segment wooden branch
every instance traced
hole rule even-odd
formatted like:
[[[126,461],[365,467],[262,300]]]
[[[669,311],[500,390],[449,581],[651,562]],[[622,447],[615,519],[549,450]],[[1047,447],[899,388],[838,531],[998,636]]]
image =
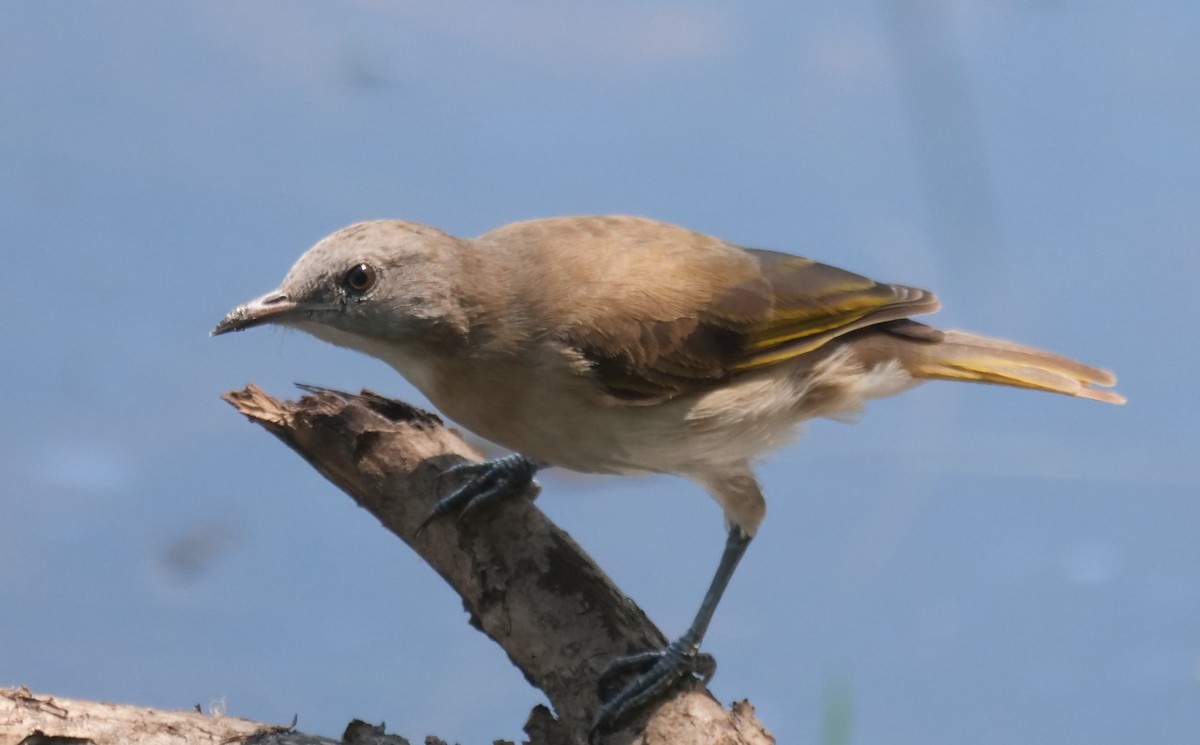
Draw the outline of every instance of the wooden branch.
[[[342,741],[295,732],[291,726],[274,726],[234,717],[206,715],[199,712],[165,711],[109,703],[68,699],[35,694],[23,687],[0,689],[0,745],[176,745],[196,743],[211,745],[250,743],[257,745],[373,745],[396,744],[398,739],[389,739],[376,728],[361,722],[352,723]],[[360,736],[365,727],[368,734]]]
[[[191,712],[152,709],[111,703],[69,699],[35,694],[23,686],[0,690],[0,745],[412,745],[409,740],[398,735],[387,734],[383,725],[374,725],[357,719],[350,722],[338,740],[297,731],[294,720],[290,725],[272,725],[219,714],[203,714],[198,706]],[[431,736],[424,738],[425,745],[448,745],[443,740]],[[514,745],[506,741],[497,740],[494,745]]]
[[[456,431],[446,428],[437,416],[367,391],[357,395],[313,388],[297,402],[281,402],[253,385],[222,396],[243,414],[281,439],[427,561],[461,595],[472,624],[499,644],[526,678],[547,695],[556,717],[543,707],[535,708],[526,729],[534,745],[584,743],[598,707],[597,680],[608,664],[619,656],[663,646],[665,638],[634,603],[624,596],[567,534],[555,526],[528,500],[509,500],[459,520],[437,520],[418,537],[415,529],[431,510],[441,490],[438,476],[454,463],[481,458]],[[607,743],[758,745],[774,742],[745,701],[726,711],[697,680],[680,685],[677,693],[627,723],[628,730],[608,736]]]

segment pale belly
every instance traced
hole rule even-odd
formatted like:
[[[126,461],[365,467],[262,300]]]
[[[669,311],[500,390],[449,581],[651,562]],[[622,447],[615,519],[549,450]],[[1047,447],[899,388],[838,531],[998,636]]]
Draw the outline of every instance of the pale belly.
[[[589,380],[562,374],[542,375],[536,370],[491,370],[485,375],[439,375],[436,379],[412,380],[446,416],[480,436],[538,462],[584,472],[623,474],[652,472],[690,474],[706,471],[717,465],[744,463],[784,445],[799,435],[802,422],[813,417],[844,417],[856,414],[866,400],[897,393],[914,385],[913,379],[896,365],[885,365],[865,372],[843,356],[835,356],[812,370],[774,371],[744,378],[716,390],[648,406],[629,405],[598,395]]]
[[[458,361],[432,360],[348,335],[316,333],[318,337],[374,355],[391,365],[424,394],[443,415],[477,435],[538,462],[583,472],[621,474],[656,472],[687,475],[706,472],[722,464],[742,464],[787,443],[798,434],[801,422],[814,417],[844,417],[857,412],[866,400],[896,393],[914,385],[913,379],[894,362],[865,371],[845,348],[808,367],[780,366],[740,378],[717,389],[651,405],[632,405],[605,397],[592,380],[569,370],[558,355],[547,354],[540,365],[527,360]]]

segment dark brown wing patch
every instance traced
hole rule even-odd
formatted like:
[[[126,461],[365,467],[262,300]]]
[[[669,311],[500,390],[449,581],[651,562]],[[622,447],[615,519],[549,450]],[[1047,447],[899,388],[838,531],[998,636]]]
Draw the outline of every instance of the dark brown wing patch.
[[[628,319],[606,335],[594,329],[574,329],[567,341],[581,353],[609,394],[625,401],[651,403],[712,387],[736,375],[789,360],[812,351],[836,337],[864,327],[883,323],[896,324],[891,333],[919,338],[937,330],[914,322],[902,325],[907,315],[935,310],[939,305],[932,294],[924,290],[875,282],[865,277],[801,257],[761,250],[746,249],[758,264],[758,273],[746,279],[730,278],[728,286],[707,298],[698,298],[696,310],[672,319]]]

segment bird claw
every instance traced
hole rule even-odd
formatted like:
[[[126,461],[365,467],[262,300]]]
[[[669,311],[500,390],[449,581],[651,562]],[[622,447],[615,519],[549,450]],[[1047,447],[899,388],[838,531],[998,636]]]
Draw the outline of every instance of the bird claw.
[[[595,742],[597,735],[610,731],[629,714],[663,693],[689,675],[707,683],[716,671],[716,660],[712,655],[698,651],[698,645],[686,637],[673,642],[664,649],[644,652],[620,658],[612,662],[600,677],[598,684],[604,703],[596,717],[590,735],[590,741]],[[614,693],[614,679],[636,672],[635,677]]]
[[[451,467],[440,474],[439,481],[449,476],[464,477],[464,481],[448,495],[438,500],[431,512],[418,526],[415,535],[420,535],[435,519],[456,511],[459,520],[468,513],[489,502],[523,494],[533,482],[534,476],[538,468],[537,464],[518,454],[513,454],[489,461],[460,463]]]

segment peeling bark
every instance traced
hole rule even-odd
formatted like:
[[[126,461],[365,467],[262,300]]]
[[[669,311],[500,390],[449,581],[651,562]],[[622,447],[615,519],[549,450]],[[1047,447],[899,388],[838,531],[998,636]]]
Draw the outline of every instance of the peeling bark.
[[[462,520],[438,519],[418,536],[415,531],[450,484],[439,484],[441,473],[458,462],[479,460],[481,456],[435,415],[367,391],[355,395],[313,387],[298,401],[279,401],[253,385],[223,395],[237,410],[281,439],[415,551],[460,594],[472,624],[501,646],[528,681],[545,693],[551,707],[535,706],[525,727],[531,745],[583,745],[600,704],[596,682],[609,663],[620,656],[664,646],[666,638],[571,539],[533,506],[536,484],[528,497],[485,506]],[[337,743],[332,740],[239,719],[34,696],[25,689],[0,690],[0,745],[64,745],[83,742],[155,745],[162,743]],[[747,701],[724,709],[698,680],[688,680],[624,724],[625,729],[600,738],[604,745],[774,745]],[[357,720],[348,727],[341,743],[401,743],[406,741]]]
[[[437,520],[420,537],[413,534],[443,492],[437,478],[449,465],[481,458],[456,431],[446,428],[437,416],[366,391],[356,395],[315,388],[297,402],[280,402],[253,385],[224,397],[237,409],[284,441],[427,561],[460,595],[474,625],[499,644],[530,683],[545,692],[555,716],[534,710],[529,725],[534,743],[584,743],[598,707],[597,680],[609,663],[620,656],[663,646],[667,640],[638,607],[617,588],[571,538],[547,519],[529,499],[490,505],[462,520]],[[651,707],[604,741],[611,743],[774,743],[745,702],[729,712],[697,680],[680,684],[675,694]]]

